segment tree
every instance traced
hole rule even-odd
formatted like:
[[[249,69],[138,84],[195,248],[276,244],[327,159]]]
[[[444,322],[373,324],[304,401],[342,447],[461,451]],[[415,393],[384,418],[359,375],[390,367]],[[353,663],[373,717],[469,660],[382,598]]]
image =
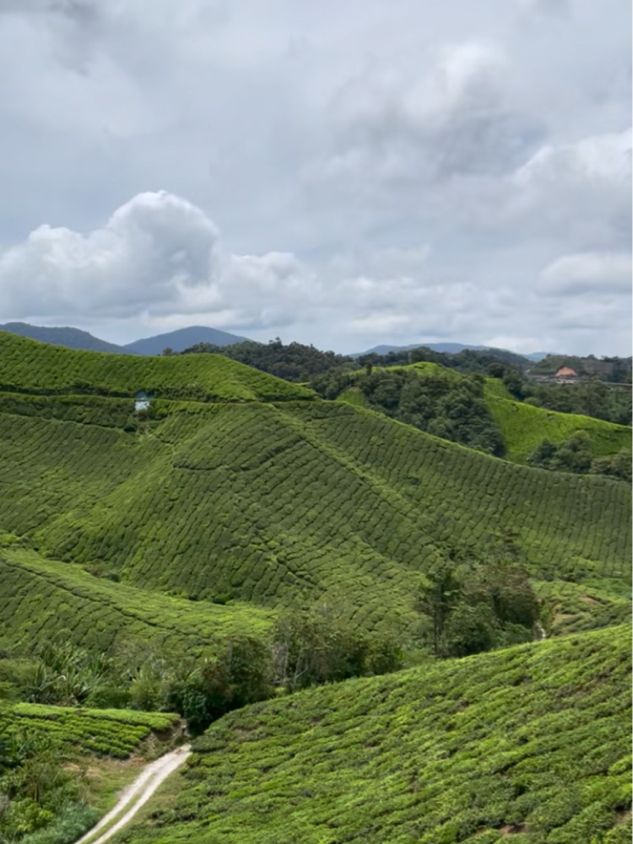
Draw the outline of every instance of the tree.
[[[451,613],[458,604],[461,594],[461,587],[455,571],[455,565],[452,560],[443,558],[436,563],[428,574],[426,582],[422,584],[417,600],[417,608],[429,618],[431,627],[431,641],[433,653],[437,656],[446,656],[446,624]]]
[[[165,347],[162,352],[162,356],[170,356],[174,353],[172,348],[170,347]]]

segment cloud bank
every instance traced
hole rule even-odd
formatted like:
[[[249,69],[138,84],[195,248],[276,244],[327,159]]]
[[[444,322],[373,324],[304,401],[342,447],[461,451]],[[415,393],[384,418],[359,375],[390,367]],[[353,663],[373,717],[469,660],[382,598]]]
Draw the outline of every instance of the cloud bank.
[[[348,352],[379,343],[446,339],[506,345],[521,351],[541,349],[627,353],[631,217],[630,10],[619,0],[515,0],[469,4],[455,0],[424,7],[412,0],[369,0],[314,6],[275,0],[263,9],[245,0],[146,4],[140,0],[33,0],[0,3],[0,44],[7,69],[0,79],[3,132],[0,136],[0,318],[74,323],[117,341],[200,321],[265,340],[276,334]]]

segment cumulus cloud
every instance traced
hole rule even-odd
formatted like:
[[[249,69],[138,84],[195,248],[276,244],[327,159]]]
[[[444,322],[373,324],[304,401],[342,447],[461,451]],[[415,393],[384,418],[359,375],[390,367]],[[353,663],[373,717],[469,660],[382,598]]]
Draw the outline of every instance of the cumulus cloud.
[[[221,247],[217,227],[203,211],[188,201],[163,191],[140,193],[114,211],[104,226],[85,234],[68,229],[43,225],[31,232],[25,241],[0,252],[0,303],[3,313],[16,318],[32,315],[47,317],[63,314],[73,314],[84,318],[96,312],[105,317],[130,318],[142,313],[157,317],[171,313],[184,314],[207,313],[242,324],[261,319],[270,323],[272,313],[282,315],[281,302],[286,309],[306,298],[315,285],[313,277],[292,254],[276,252],[259,255],[227,254]]]
[[[538,347],[582,351],[627,351],[629,331],[618,310],[605,303],[607,287],[620,290],[613,266],[600,284],[586,257],[630,254],[630,12],[620,0],[518,0],[422,4],[406,0],[313,4],[185,0],[176,6],[169,0],[5,0],[0,3],[0,49],[5,59],[0,85],[3,131],[0,135],[0,319],[27,318],[75,323],[122,341],[161,328],[202,321],[267,339],[272,334],[353,351],[363,345],[445,338],[478,343],[501,337],[515,348]],[[582,279],[573,267],[543,270],[570,256],[585,256]],[[160,184],[166,193],[147,193]]]

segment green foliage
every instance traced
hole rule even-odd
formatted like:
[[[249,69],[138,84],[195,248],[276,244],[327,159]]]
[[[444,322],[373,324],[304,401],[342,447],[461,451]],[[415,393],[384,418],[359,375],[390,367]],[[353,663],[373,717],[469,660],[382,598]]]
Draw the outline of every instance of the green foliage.
[[[353,389],[359,391],[368,407],[381,410],[394,418],[440,437],[491,453],[499,455],[503,452],[503,443],[501,435],[487,408],[483,395],[483,381],[477,377],[461,377],[432,363],[386,370],[369,369],[352,373],[334,372],[312,381],[314,388],[326,398],[335,398]]]
[[[632,479],[632,455],[630,449],[622,449],[618,453],[613,455],[595,458],[591,464],[591,472],[595,474],[600,474],[624,480],[630,483]]]
[[[512,400],[497,379],[487,379],[485,387],[486,402],[502,434],[508,459],[525,463],[541,442],[545,439],[558,446],[580,430],[589,437],[591,456],[598,457],[612,455],[625,448],[630,448],[631,438],[631,428],[571,412],[559,412],[530,404],[530,398],[525,402]],[[554,387],[566,392],[577,388],[565,386]]]
[[[68,666],[73,672],[56,672],[67,676],[66,684],[74,682],[71,678],[91,677],[92,694],[98,693],[100,666],[92,654],[108,652],[125,654],[128,661],[132,658],[129,652],[133,643],[139,643],[139,661],[147,656],[147,647],[168,656],[185,651],[193,655],[217,650],[225,639],[247,631],[264,636],[274,620],[274,613],[238,602],[223,606],[207,601],[194,603],[91,575],[77,567],[44,559],[35,552],[13,545],[0,550],[0,576],[3,586],[0,596],[0,641],[7,645],[19,646],[28,653],[38,652],[46,655],[51,643],[67,642],[60,651],[68,650],[68,659],[85,663]],[[60,689],[51,684],[50,665],[44,662],[29,682],[39,685],[44,702],[49,691],[60,702]],[[85,657],[76,649],[80,645]]]
[[[222,355],[278,377],[295,382],[304,382],[319,374],[351,363],[350,359],[330,351],[321,351],[313,346],[294,342],[284,345],[278,337],[266,344],[249,341],[219,347],[204,343],[198,344],[185,350],[182,354],[199,353],[213,353]]]
[[[199,355],[157,357],[116,355],[83,351],[48,345],[0,331],[0,389],[11,392],[95,394],[132,397],[141,389],[154,396],[174,399],[215,400],[276,400],[312,398],[309,390],[262,373],[219,355]]]
[[[202,651],[207,641],[246,631],[254,624],[264,633],[273,615],[260,605],[288,607],[321,601],[347,604],[352,622],[368,630],[394,630],[406,646],[417,624],[412,586],[449,542],[465,549],[476,546],[481,557],[500,524],[515,528],[533,575],[555,577],[563,570],[580,579],[597,574],[620,578],[628,572],[628,537],[623,529],[630,519],[628,489],[607,479],[545,472],[513,465],[432,437],[380,415],[344,404],[316,401],[209,405],[172,403],[143,437],[116,428],[46,417],[0,412],[0,462],[5,492],[0,498],[0,525],[15,534],[28,535],[46,556],[82,564],[101,577],[89,576],[77,567],[46,561],[14,545],[0,554],[4,588],[0,595],[0,640],[43,644],[52,630],[69,630],[72,641],[106,651],[115,639],[148,637],[172,650],[186,644]],[[224,606],[213,599],[232,596]]]
[[[291,612],[280,617],[273,633],[274,682],[290,691],[318,684],[337,681],[365,674],[379,674],[396,670],[402,666],[403,655],[399,643],[388,636],[376,634],[370,635],[351,622],[349,613],[339,608],[322,605],[313,608]]]
[[[98,757],[109,756],[124,759],[140,749],[142,743],[154,732],[161,734],[171,733],[179,720],[177,715],[85,709],[19,703],[0,706],[0,841],[7,844],[20,841],[24,844],[72,844],[96,819],[96,813],[86,802],[90,797],[82,773],[87,764],[98,765]]]
[[[424,613],[428,630],[427,635],[436,656],[464,656],[508,644],[531,640],[540,612],[540,605],[523,567],[513,560],[499,555],[501,548],[491,548],[486,561],[457,561],[453,555],[439,559],[429,571],[419,592],[417,606]]]
[[[178,790],[122,838],[135,844],[170,844],[255,841],[264,844],[344,842],[500,842],[509,839],[537,844],[624,841],[631,828],[626,818],[631,805],[629,747],[630,681],[630,628],[618,628],[515,647],[458,660],[441,661],[385,677],[359,679],[312,689],[232,713],[214,724],[195,745],[196,752]]]
[[[586,473],[590,472],[630,482],[631,478],[631,449],[623,449],[614,455],[599,457],[592,460],[591,441],[587,433],[583,431],[578,431],[562,443],[556,445],[548,440],[543,440],[529,457],[528,462],[532,465],[552,470],[580,473]]]

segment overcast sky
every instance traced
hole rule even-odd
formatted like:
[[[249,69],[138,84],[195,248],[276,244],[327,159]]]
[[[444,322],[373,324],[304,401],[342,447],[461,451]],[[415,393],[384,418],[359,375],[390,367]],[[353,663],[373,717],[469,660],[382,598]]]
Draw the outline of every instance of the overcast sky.
[[[190,324],[207,324],[266,341],[276,335],[342,351],[358,351],[378,343],[454,340],[502,346],[525,352],[542,350],[629,355],[631,227],[630,1],[619,0],[335,0],[0,0],[0,319],[76,325],[112,341],[125,341]]]

